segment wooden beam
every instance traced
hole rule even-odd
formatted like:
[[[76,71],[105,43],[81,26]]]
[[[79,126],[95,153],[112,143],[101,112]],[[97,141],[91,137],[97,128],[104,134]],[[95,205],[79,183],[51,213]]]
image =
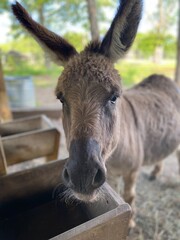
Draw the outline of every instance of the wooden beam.
[[[61,118],[62,114],[62,110],[61,107],[39,107],[37,108],[30,108],[26,109],[22,108],[22,109],[17,108],[13,108],[12,111],[13,117],[14,119],[26,117],[37,115],[39,115],[43,114],[50,118],[54,119],[58,119]]]
[[[6,91],[6,89],[4,80],[3,75],[3,70],[1,61],[1,57],[0,60],[0,123],[3,122],[7,121],[12,120],[12,114],[9,106],[8,97]]]

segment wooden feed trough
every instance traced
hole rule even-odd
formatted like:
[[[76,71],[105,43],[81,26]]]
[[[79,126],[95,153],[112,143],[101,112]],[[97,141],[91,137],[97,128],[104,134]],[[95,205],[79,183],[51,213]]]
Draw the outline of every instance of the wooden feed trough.
[[[8,123],[0,124],[0,133],[1,137],[0,148],[0,175],[7,173],[7,166],[37,158],[41,157],[45,157],[49,160],[53,160],[57,159],[58,155],[59,144],[60,136],[60,132],[54,127],[49,119],[45,115],[37,116],[19,119]]]
[[[1,191],[0,198],[0,239],[7,240],[44,240],[48,239],[59,240],[125,240],[128,232],[128,224],[131,214],[130,207],[110,188],[108,184],[105,184],[104,189],[104,194],[103,199],[96,202],[88,204],[75,202],[70,204],[62,200],[52,200],[53,191],[60,181],[60,177],[64,164],[65,160],[57,160],[35,168],[0,177],[0,187]],[[59,188],[59,197],[61,196],[62,188]],[[55,192],[58,192],[57,187]]]

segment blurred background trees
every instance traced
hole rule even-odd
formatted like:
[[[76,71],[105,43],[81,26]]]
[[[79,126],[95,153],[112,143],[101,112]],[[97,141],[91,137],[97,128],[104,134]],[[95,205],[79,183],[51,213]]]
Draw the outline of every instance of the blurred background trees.
[[[87,2],[87,6],[89,21],[90,25],[91,35],[92,40],[98,40],[100,36],[99,35],[99,29],[97,19],[97,13],[96,0],[86,0]]]
[[[177,46],[177,55],[176,53],[177,57],[176,61],[176,67],[175,80],[178,84],[180,87],[180,0],[178,0],[179,7],[178,8],[178,16],[179,14],[178,19],[178,35],[177,39],[178,37]]]
[[[177,53],[177,37],[176,32],[178,20],[178,0],[157,0],[152,3],[156,5],[151,12],[145,10],[142,21],[149,23],[149,27],[145,27],[138,33],[134,44],[131,50],[123,61],[115,66],[121,73],[126,85],[130,85],[139,81],[149,74],[155,73],[163,73],[174,79],[175,72],[176,60],[180,56]],[[26,7],[33,17],[36,20],[51,30],[63,36],[69,41],[76,46],[77,50],[81,51],[90,39],[102,38],[110,23],[115,12],[118,1],[106,0],[84,0],[82,1],[76,0],[22,0],[20,2]],[[5,43],[0,43],[0,48],[3,53],[2,58],[5,74],[23,75],[28,74],[39,76],[48,75],[55,79],[61,70],[46,59],[36,42],[29,37],[12,15],[10,9],[10,4],[8,0],[1,0],[0,5],[0,14],[9,18],[11,27],[9,31],[9,36]],[[179,69],[176,73],[176,79],[178,79]],[[149,0],[144,0],[147,5]]]

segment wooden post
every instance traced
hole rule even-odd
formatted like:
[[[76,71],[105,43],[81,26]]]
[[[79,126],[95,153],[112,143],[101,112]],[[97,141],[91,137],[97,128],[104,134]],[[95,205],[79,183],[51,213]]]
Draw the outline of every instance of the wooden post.
[[[98,40],[99,38],[99,32],[97,20],[97,16],[96,1],[94,0],[86,0],[87,2],[87,6],[89,18],[90,26],[91,30],[91,34],[92,40]]]
[[[0,59],[0,123],[3,122],[8,121],[12,119],[12,115],[9,107],[8,98],[6,91],[5,84],[3,76],[3,71],[2,67],[1,58]]]
[[[6,174],[7,172],[7,166],[6,159],[5,155],[2,141],[1,136],[0,137],[0,176]]]

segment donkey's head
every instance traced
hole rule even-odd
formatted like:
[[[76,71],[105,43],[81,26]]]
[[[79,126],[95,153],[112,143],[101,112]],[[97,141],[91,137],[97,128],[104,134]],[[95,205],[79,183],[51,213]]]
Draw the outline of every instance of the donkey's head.
[[[116,147],[118,142],[119,136],[115,131],[120,123],[121,94],[121,80],[116,70],[114,69],[113,64],[125,54],[131,45],[135,37],[141,16],[142,4],[142,0],[121,0],[119,8],[110,28],[102,41],[91,42],[81,53],[77,53],[74,47],[59,36],[48,30],[33,20],[22,6],[18,3],[11,6],[15,15],[20,22],[38,42],[45,51],[57,64],[64,66],[64,70],[59,78],[56,90],[57,98],[63,103],[63,122],[69,153],[69,158],[63,172],[63,178],[65,183],[73,192],[76,197],[85,201],[91,201],[96,197],[97,189],[105,182],[106,176],[106,170],[105,163],[108,158]]]

